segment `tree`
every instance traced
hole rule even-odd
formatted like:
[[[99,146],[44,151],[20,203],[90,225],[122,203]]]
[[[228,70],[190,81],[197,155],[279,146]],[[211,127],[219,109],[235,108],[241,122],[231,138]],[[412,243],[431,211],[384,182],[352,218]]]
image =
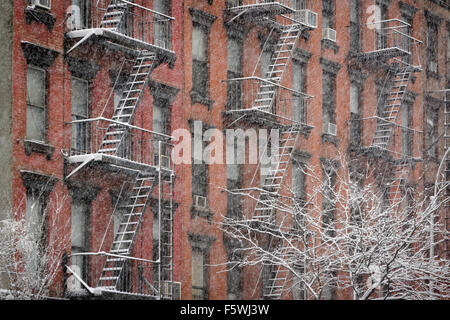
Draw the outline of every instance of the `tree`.
[[[333,291],[338,290],[355,299],[449,299],[450,274],[448,261],[441,250],[433,250],[441,247],[446,237],[442,221],[436,218],[447,200],[445,192],[448,185],[442,182],[437,183],[435,195],[427,196],[427,191],[420,191],[404,183],[407,173],[399,174],[395,167],[390,171],[376,166],[377,160],[350,160],[342,155],[334,161],[323,161],[320,168],[304,166],[303,172],[308,178],[308,192],[300,200],[286,183],[278,196],[267,190],[258,190],[256,194],[237,190],[228,190],[231,194],[240,195],[247,201],[264,203],[271,212],[271,218],[255,218],[254,212],[244,212],[241,218],[225,216],[220,226],[227,236],[240,243],[234,250],[236,260],[226,263],[235,267],[262,265],[269,266],[275,276],[284,272],[292,275],[285,280],[274,280],[269,285],[268,297],[284,294],[292,290],[301,290],[307,299],[325,299],[333,297]],[[407,168],[407,163],[403,163],[403,168]]]
[[[8,216],[12,218],[0,221],[0,273],[6,276],[9,288],[5,293],[10,299],[38,300],[48,298],[51,287],[62,271],[61,260],[70,241],[70,219],[64,219],[62,213],[64,198],[55,200],[50,206],[52,210],[43,210],[43,215],[36,226],[26,220],[26,215],[14,212]],[[52,212],[51,218],[48,212]]]

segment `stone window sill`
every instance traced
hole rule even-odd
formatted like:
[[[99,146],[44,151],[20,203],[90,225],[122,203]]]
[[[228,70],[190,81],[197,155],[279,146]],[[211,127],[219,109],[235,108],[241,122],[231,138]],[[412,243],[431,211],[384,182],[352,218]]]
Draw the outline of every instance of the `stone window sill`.
[[[31,24],[34,21],[42,23],[47,26],[47,27],[50,32],[53,28],[56,20],[56,17],[47,10],[42,8],[37,8],[32,6],[28,6],[25,10],[25,14],[26,22],[27,24]]]
[[[195,218],[197,216],[202,218],[206,218],[210,223],[212,220],[213,214],[208,208],[204,208],[193,206],[191,208],[191,219]]]
[[[340,47],[334,42],[330,40],[326,39],[322,39],[321,41],[322,49],[325,48],[332,49],[336,55],[338,52]]]
[[[46,155],[47,160],[51,160],[55,147],[54,147],[43,142],[31,140],[24,140],[24,142],[25,152],[27,156],[30,156],[32,152],[44,154]]]
[[[209,97],[201,95],[201,94],[195,91],[192,91],[190,95],[191,99],[191,104],[199,103],[207,106],[209,110],[211,110],[213,105],[214,101],[209,98]]]
[[[325,133],[322,133],[322,143],[329,142],[327,143],[331,143],[336,147],[338,147],[339,143],[339,141],[337,137],[333,135]]]

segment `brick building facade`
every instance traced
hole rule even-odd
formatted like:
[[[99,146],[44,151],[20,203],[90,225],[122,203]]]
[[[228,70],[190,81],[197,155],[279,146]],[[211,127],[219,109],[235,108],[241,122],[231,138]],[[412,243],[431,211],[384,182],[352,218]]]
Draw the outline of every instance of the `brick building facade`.
[[[0,91],[2,98],[0,116],[1,176],[0,219],[28,219],[45,225],[45,247],[53,245],[51,233],[61,234],[63,245],[55,249],[62,262],[47,294],[58,297],[99,294],[103,298],[124,296],[175,299],[225,299],[308,298],[297,293],[277,290],[264,275],[268,271],[258,265],[224,271],[224,263],[234,260],[233,249],[238,245],[219,228],[224,216],[237,217],[256,208],[227,190],[261,189],[279,192],[278,184],[292,184],[301,194],[314,187],[312,182],[295,174],[295,166],[306,164],[318,167],[341,154],[364,159],[380,156],[379,165],[387,168],[420,191],[432,187],[439,163],[448,147],[445,88],[449,88],[450,30],[449,4],[445,1],[337,0],[309,1],[218,0],[52,1],[2,1],[0,13],[2,53]],[[229,129],[281,129],[281,148],[288,160],[274,171],[259,164],[207,163],[203,160],[175,164],[170,154],[176,142],[172,132],[183,128],[194,138],[212,128],[224,133]],[[351,293],[337,290],[324,298],[346,299]],[[449,216],[444,208],[441,217]],[[263,199],[264,191],[255,196]]]

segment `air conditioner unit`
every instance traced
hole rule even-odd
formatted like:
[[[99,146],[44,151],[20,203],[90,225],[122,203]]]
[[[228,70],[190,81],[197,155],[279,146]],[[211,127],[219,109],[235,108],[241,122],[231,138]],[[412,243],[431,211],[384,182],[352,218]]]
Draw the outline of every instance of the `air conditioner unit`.
[[[317,13],[307,9],[303,9],[298,11],[297,12],[298,21],[307,26],[311,28],[317,28],[317,22],[318,18],[317,17]]]
[[[323,133],[335,136],[337,135],[337,131],[336,124],[330,123],[328,123],[323,125]]]
[[[429,64],[429,70],[432,72],[437,73],[437,63],[433,61],[430,61]]]
[[[198,208],[206,208],[207,206],[207,198],[203,196],[195,195],[194,196],[194,206]]]
[[[51,8],[51,0],[33,0],[31,1],[34,6],[41,7],[50,10]]]
[[[322,35],[322,39],[331,40],[329,41],[336,42],[336,30],[329,28],[324,28],[323,31]]]

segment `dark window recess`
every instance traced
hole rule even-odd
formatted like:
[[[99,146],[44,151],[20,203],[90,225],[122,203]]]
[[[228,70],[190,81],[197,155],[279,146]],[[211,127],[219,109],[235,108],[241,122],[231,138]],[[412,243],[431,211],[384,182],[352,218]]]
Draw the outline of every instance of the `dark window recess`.
[[[360,51],[360,26],[361,20],[360,22],[361,16],[360,1],[358,0],[350,0],[350,49],[355,53]]]
[[[207,176],[208,174],[207,163],[195,164],[196,163],[192,164],[192,191],[193,195],[198,195],[200,196],[207,197],[208,193],[208,182]]]
[[[327,125],[329,123],[335,123],[335,114],[336,80],[335,76],[329,73],[325,72],[323,74],[323,96],[322,94],[323,100],[323,125]]]
[[[209,75],[208,64],[208,30],[203,26],[193,22],[192,45],[192,90],[204,97],[208,96]]]
[[[227,79],[234,79],[242,77],[242,43],[234,38],[228,38],[227,45]],[[241,81],[229,81],[227,84],[227,106],[228,110],[237,110],[241,108],[242,86]]]
[[[306,93],[306,64],[297,62],[293,64],[292,86],[294,90],[302,93]],[[293,120],[302,123],[306,123],[306,107],[305,103],[306,101],[303,96],[294,94],[293,97]]]
[[[407,103],[402,106],[401,116],[402,130],[402,153],[407,156],[411,156],[412,152],[412,130],[410,129],[412,124],[412,105],[408,103]]]
[[[322,3],[322,27],[324,28],[328,28],[335,29],[335,5],[334,0],[323,0]]]
[[[426,50],[427,54],[427,74],[436,77],[438,74],[438,24],[432,21],[428,21],[427,26],[427,46]]]

